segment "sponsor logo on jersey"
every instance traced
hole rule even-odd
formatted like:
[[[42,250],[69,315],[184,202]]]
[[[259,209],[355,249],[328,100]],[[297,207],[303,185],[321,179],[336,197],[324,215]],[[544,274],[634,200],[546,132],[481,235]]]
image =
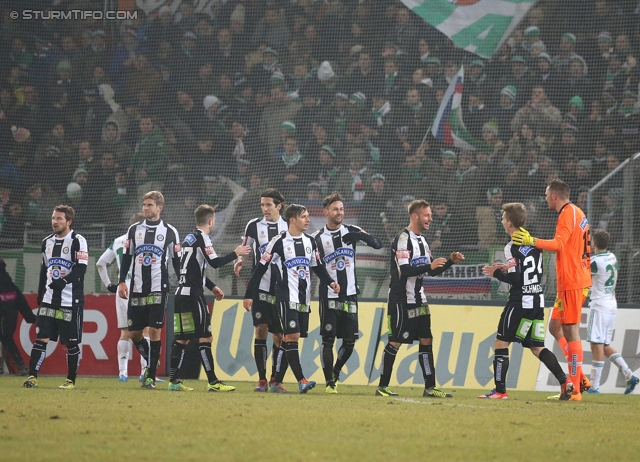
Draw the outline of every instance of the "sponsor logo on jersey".
[[[534,247],[528,246],[520,246],[519,249],[522,254],[526,256],[533,248]]]
[[[130,247],[130,240],[128,239],[127,238],[124,242],[123,247],[127,249],[131,248]]]
[[[76,260],[79,262],[84,262],[85,264],[88,263],[88,253],[85,251],[77,251],[76,254]]]
[[[175,243],[177,244],[174,244],[174,249],[173,249],[176,254],[181,252],[181,245],[179,243]]]
[[[260,254],[264,254],[264,252],[265,252],[268,245],[268,243],[264,243],[266,244],[262,244],[259,248],[259,250]]]
[[[426,256],[421,256],[411,260],[410,265],[413,266],[422,266],[426,265],[430,263],[430,259]]]
[[[0,294],[0,302],[6,302],[14,300],[18,299],[17,298],[17,294],[14,290],[14,292],[8,292]]]
[[[272,259],[272,254],[268,252],[265,251],[262,255],[261,260],[262,261],[266,263],[269,263]]]
[[[587,219],[584,215],[579,226],[584,231],[588,225],[589,224]]]
[[[410,257],[410,251],[405,249],[403,250],[396,250],[396,259],[409,259]]]
[[[354,258],[355,253],[353,249],[349,248],[342,247],[337,249],[333,252],[325,256],[324,260],[327,264],[340,257]]]
[[[507,260],[506,263],[507,268],[512,268],[517,266],[517,262],[515,258],[512,257]]]
[[[147,253],[153,254],[159,257],[163,255],[164,252],[162,248],[158,246],[151,244],[142,244],[144,245],[137,246],[135,252],[136,255],[145,254],[149,254]]]
[[[63,267],[67,269],[71,268],[73,264],[74,263],[70,261],[63,258],[57,257],[53,257],[48,260],[48,267],[51,268],[55,266],[59,267]]]
[[[204,249],[207,256],[216,255],[216,253],[212,246],[208,246]]]
[[[193,245],[196,241],[197,238],[192,234],[188,234],[183,241],[190,245]]]
[[[285,266],[290,269],[292,268],[301,266],[307,268],[309,267],[310,262],[309,258],[305,257],[296,257],[285,261]]]

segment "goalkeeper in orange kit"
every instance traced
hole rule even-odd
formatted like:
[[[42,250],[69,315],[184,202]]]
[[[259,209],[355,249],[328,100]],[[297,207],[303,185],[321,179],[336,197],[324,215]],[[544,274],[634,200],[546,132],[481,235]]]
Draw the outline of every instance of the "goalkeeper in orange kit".
[[[571,399],[580,401],[582,397],[581,390],[583,352],[579,330],[582,308],[591,285],[589,224],[582,210],[569,201],[570,187],[561,180],[555,179],[547,185],[545,198],[550,208],[559,213],[554,239],[544,240],[533,237],[523,228],[513,233],[512,237],[514,244],[531,246],[556,253],[557,298],[553,310],[551,324],[559,320],[566,343],[566,349],[559,338],[560,344],[566,354],[569,365],[569,376],[574,386],[574,392]],[[587,382],[582,388],[589,387]]]

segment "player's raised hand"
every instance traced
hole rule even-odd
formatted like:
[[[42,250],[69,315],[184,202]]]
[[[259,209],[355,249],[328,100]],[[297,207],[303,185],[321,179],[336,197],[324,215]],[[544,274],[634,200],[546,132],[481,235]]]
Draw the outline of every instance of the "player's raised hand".
[[[508,271],[508,267],[506,264],[502,263],[495,263],[494,261],[493,265],[495,268],[500,270],[506,272]]]
[[[463,254],[459,252],[452,252],[450,256],[450,258],[453,262],[454,263],[459,263],[459,262],[464,260],[465,258]]]
[[[238,257],[245,256],[249,254],[251,250],[251,246],[245,245],[239,245],[234,251]]]
[[[252,305],[252,299],[243,299],[243,306],[246,311],[248,311],[251,309]]]
[[[329,287],[331,287],[333,289],[334,293],[339,293],[340,291],[340,287],[338,283],[336,282],[332,282]]]
[[[492,266],[484,266],[482,269],[483,275],[491,277],[495,274],[493,273],[499,269],[494,265]]]
[[[217,286],[215,286],[212,290],[212,292],[214,295],[217,301],[219,301],[223,299],[224,297],[224,292]]]
[[[520,227],[518,231],[515,231],[512,235],[512,239],[515,245],[522,246],[535,246],[536,239],[530,235],[530,233],[524,228]]]
[[[447,260],[446,258],[440,257],[441,258],[436,258],[436,259],[432,261],[431,265],[430,265],[432,270],[434,270],[436,269],[444,266]]]
[[[243,260],[240,258],[239,258],[234,265],[234,273],[238,278],[243,265]]]

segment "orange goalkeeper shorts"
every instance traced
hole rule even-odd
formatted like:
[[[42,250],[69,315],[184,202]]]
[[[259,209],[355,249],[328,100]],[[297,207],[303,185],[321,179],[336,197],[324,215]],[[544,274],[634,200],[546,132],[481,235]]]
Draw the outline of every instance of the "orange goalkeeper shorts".
[[[582,308],[589,292],[589,288],[582,289],[576,289],[558,292],[552,312],[551,319],[559,319],[561,324],[579,324],[581,320]]]

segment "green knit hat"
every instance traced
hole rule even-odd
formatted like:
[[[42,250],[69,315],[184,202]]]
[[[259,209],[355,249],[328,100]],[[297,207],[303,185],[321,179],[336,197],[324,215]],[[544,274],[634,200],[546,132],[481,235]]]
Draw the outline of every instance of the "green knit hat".
[[[584,104],[582,98],[579,96],[575,96],[571,98],[569,102],[570,105],[575,104],[580,110],[580,111],[584,110]]]
[[[517,100],[516,99],[517,93],[517,89],[516,87],[511,85],[506,85],[501,91],[501,95],[504,95],[508,97],[513,101]]]
[[[281,129],[287,130],[288,131],[292,133],[296,133],[296,125],[291,121],[286,121],[281,124]]]

